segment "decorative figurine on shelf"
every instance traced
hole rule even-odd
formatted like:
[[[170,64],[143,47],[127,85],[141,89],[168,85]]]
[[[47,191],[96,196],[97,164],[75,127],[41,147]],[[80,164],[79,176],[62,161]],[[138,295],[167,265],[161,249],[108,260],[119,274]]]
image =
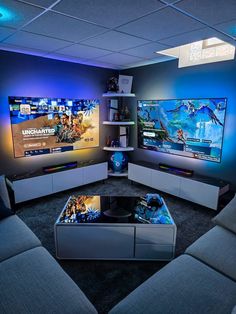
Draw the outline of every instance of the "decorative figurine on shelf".
[[[106,146],[109,147],[111,146],[111,138],[109,135],[106,139]]]
[[[123,105],[120,109],[120,121],[123,121],[124,119],[125,113],[125,109]]]
[[[107,91],[110,92],[118,92],[119,88],[118,83],[118,79],[116,77],[112,77],[108,80],[107,85]]]
[[[120,121],[120,115],[118,111],[115,113],[114,112],[114,116],[113,120],[116,121]]]
[[[113,147],[120,147],[120,143],[119,139],[114,139],[113,141],[112,139],[110,146]]]
[[[124,113],[124,118],[123,119],[127,121],[131,120],[130,119],[130,112],[127,106],[125,106]]]

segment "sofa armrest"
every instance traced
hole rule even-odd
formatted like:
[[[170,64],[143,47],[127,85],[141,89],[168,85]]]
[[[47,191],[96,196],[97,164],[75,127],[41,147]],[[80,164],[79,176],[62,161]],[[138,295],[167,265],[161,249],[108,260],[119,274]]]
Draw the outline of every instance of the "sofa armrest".
[[[234,197],[226,206],[218,215],[214,217],[212,221],[216,224],[229,230],[236,234],[236,194]]]

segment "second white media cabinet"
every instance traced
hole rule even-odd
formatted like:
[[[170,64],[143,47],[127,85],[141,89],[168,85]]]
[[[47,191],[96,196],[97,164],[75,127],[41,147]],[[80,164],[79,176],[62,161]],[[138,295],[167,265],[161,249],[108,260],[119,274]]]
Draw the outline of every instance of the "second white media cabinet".
[[[201,176],[186,177],[170,173],[160,170],[158,170],[158,166],[147,162],[137,162],[133,163],[129,163],[128,170],[128,178],[133,181],[149,186],[153,188],[173,195],[198,204],[212,209],[217,210],[218,206],[219,197],[229,190],[229,184],[223,181],[207,177]]]

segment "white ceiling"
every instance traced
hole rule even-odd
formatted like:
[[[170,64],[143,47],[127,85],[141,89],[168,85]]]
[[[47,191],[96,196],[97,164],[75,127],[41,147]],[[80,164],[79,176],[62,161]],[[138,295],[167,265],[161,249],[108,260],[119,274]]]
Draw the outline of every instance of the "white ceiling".
[[[116,69],[122,69],[165,61],[172,58],[155,54],[155,51],[169,48],[212,37],[217,37],[236,46],[236,0],[94,0],[0,0],[0,49],[18,52],[50,58]]]

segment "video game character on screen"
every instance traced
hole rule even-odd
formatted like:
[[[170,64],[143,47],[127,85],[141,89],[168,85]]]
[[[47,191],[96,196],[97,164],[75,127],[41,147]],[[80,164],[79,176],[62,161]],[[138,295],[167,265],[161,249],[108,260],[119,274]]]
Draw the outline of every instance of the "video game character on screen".
[[[177,143],[179,141],[185,143],[186,139],[185,138],[184,133],[182,129],[178,129],[177,132]]]

